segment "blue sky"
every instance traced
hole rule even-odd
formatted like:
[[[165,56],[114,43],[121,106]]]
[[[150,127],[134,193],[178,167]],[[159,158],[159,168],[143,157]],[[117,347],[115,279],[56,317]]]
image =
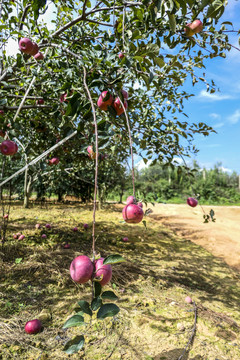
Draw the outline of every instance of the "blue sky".
[[[214,166],[217,162],[221,162],[223,169],[235,171],[240,174],[240,51],[232,49],[225,59],[221,58],[216,58],[209,60],[205,63],[206,67],[205,71],[207,79],[213,79],[220,91],[213,94],[207,93],[203,84],[197,84],[193,87],[187,84],[184,87],[186,91],[194,93],[195,97],[190,98],[185,104],[184,110],[188,115],[190,120],[194,122],[204,122],[213,127],[217,132],[217,134],[212,134],[208,137],[198,136],[195,139],[195,144],[200,151],[193,158],[203,167],[209,168]],[[240,13],[240,2],[234,0],[230,0],[223,17],[219,23],[227,20],[232,22],[235,30],[240,30],[240,25],[239,15]],[[238,43],[238,36],[236,34],[230,36],[230,44],[240,47]]]

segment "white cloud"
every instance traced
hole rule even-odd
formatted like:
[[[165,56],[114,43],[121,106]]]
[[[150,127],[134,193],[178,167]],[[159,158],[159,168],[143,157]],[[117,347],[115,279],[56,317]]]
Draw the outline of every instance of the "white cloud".
[[[218,123],[213,125],[212,127],[215,129],[216,128],[220,128],[224,126],[224,122],[220,122]]]
[[[216,113],[213,113],[209,114],[210,117],[214,119],[220,119],[221,117],[221,115]]]
[[[224,172],[232,173],[234,171],[228,168],[224,168],[226,167],[220,166],[222,167],[218,168]]]
[[[147,160],[149,161],[145,164],[143,160],[143,159],[139,161],[136,165],[136,168],[137,166],[138,170],[141,170],[147,167],[151,164],[153,160]]]
[[[221,94],[217,93],[210,94],[210,93],[205,90],[202,90],[198,96],[199,99],[202,99],[212,101],[220,101],[230,99],[234,98],[231,96],[226,94],[226,95]]]
[[[238,108],[233,114],[227,117],[228,121],[233,124],[239,123],[238,122],[240,119],[240,111]]]

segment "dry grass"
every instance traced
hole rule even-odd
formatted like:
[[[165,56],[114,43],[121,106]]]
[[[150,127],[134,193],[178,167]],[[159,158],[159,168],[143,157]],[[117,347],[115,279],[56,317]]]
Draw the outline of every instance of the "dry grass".
[[[121,222],[120,208],[111,206],[97,213],[97,249],[103,257],[114,252],[124,256],[128,262],[114,266],[111,286],[119,297],[118,305],[122,309],[114,319],[107,319],[92,326],[88,331],[85,350],[71,357],[72,359],[101,360],[110,359],[153,360],[178,360],[189,338],[194,321],[194,313],[191,305],[185,304],[184,299],[188,294],[196,301],[198,308],[198,319],[196,336],[189,352],[182,360],[236,360],[240,358],[240,315],[239,311],[240,295],[239,275],[222,262],[200,247],[174,234],[152,219],[147,219],[147,230],[141,225],[130,226]],[[65,359],[70,358],[62,351],[64,343],[74,335],[80,334],[86,330],[79,329],[62,330],[65,320],[72,314],[78,300],[83,299],[89,300],[91,296],[90,284],[76,286],[69,277],[69,266],[73,258],[80,254],[91,255],[91,230],[84,231],[82,226],[85,222],[91,224],[92,218],[91,208],[78,205],[59,206],[55,205],[44,209],[37,206],[26,211],[15,205],[10,215],[9,240],[0,255],[0,359]],[[41,333],[31,336],[24,333],[25,321],[39,317],[45,326]],[[34,229],[37,222],[43,224],[50,223],[54,226],[50,231]],[[13,240],[12,234],[21,230],[26,237],[23,241]],[[71,248],[67,250],[61,246],[65,242],[70,242]],[[129,243],[122,243],[121,238],[128,235]],[[74,234],[71,228],[78,226],[80,231]],[[48,234],[46,241],[39,235],[44,232]],[[22,258],[19,264],[14,260]]]

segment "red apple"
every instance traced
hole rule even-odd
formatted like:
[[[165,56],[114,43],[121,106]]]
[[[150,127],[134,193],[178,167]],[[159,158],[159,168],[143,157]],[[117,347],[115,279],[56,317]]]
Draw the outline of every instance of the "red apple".
[[[51,229],[51,224],[47,224],[44,226],[48,229]]]
[[[39,52],[39,48],[37,44],[35,42],[31,43],[33,44],[33,46],[32,50],[29,54],[33,56],[34,56]]]
[[[143,208],[143,206],[142,202],[138,202],[137,205],[142,208]]]
[[[87,223],[84,223],[83,226],[85,230],[87,230],[89,226]]]
[[[0,116],[3,116],[4,114],[4,110],[0,110]]]
[[[19,239],[18,238],[17,234],[13,234],[13,238],[15,239]]]
[[[46,234],[42,234],[41,236],[44,240],[45,238],[46,240],[47,236]]]
[[[5,140],[1,143],[0,148],[0,152],[1,150],[2,154],[7,155],[13,155],[18,151],[18,147],[16,143],[13,141],[9,140]]]
[[[44,55],[40,52],[38,52],[34,57],[36,61],[39,61],[44,59]]]
[[[128,98],[128,92],[126,90],[122,89],[121,91],[124,98],[125,99],[127,100]]]
[[[8,214],[6,214],[2,217],[5,219],[8,219]]]
[[[70,248],[70,244],[68,243],[67,243],[63,245],[64,250],[65,249],[69,249]]]
[[[133,196],[129,196],[126,201],[127,206],[128,205],[131,204],[136,204],[137,202],[135,197]]]
[[[78,230],[77,226],[76,228],[75,226],[72,230],[75,232],[79,231]]]
[[[40,229],[41,228],[41,224],[36,224],[35,227],[36,229]]]
[[[187,204],[192,207],[196,207],[198,203],[198,202],[195,198],[189,197],[187,200]]]
[[[22,240],[26,237],[24,235],[20,235],[18,239],[21,240]]]
[[[128,242],[129,241],[128,237],[125,237],[121,240],[124,242]]]
[[[190,296],[188,296],[185,298],[185,302],[189,304],[191,304],[193,302]]]
[[[39,333],[42,328],[42,324],[40,320],[36,319],[28,321],[25,325],[25,332],[29,334],[34,334]]]
[[[65,93],[61,95],[59,100],[60,100],[61,103],[65,102],[65,101],[67,97],[67,93]]]
[[[135,204],[129,204],[124,207],[122,212],[123,218],[127,223],[138,223],[142,221],[144,213],[143,212],[142,208]]]
[[[111,105],[113,101],[113,97],[112,96],[109,92],[110,91],[103,91],[98,99],[97,104],[100,109],[106,111],[108,107],[109,106]]]
[[[188,36],[190,37],[197,33],[201,32],[203,28],[203,26],[202,22],[198,19],[197,19],[192,22],[193,23],[188,23],[184,29],[184,30],[186,34],[186,36]]]
[[[88,257],[84,255],[80,255],[73,260],[70,266],[70,273],[72,280],[80,284],[86,283],[88,281],[92,278],[92,275],[94,270],[94,266],[92,262]]]
[[[113,107],[115,110],[118,116],[120,116],[123,112],[124,114],[124,109],[125,107],[126,110],[128,106],[127,101],[124,101],[124,108],[122,106],[120,100],[120,99],[118,96],[113,103]]]
[[[21,237],[21,233],[19,231],[16,235],[19,237],[20,235]]]
[[[31,54],[31,53],[33,50],[33,45],[32,41],[28,38],[24,38],[20,39],[19,43],[19,47],[20,51],[26,54]]]
[[[87,151],[89,155],[88,155],[91,159],[95,159],[96,158],[96,154],[93,150],[93,147],[92,146],[88,146]]]
[[[102,286],[106,285],[111,279],[112,277],[112,269],[111,265],[107,264],[108,265],[103,265],[104,258],[101,258],[95,261],[95,277],[101,277],[102,275],[102,280],[99,282],[101,285]]]
[[[49,165],[57,165],[59,162],[60,161],[59,158],[55,157],[49,160]]]
[[[126,55],[122,52],[121,51],[118,55],[119,59],[123,59],[125,56]]]
[[[44,103],[44,99],[39,99],[36,101],[37,105],[43,105]]]

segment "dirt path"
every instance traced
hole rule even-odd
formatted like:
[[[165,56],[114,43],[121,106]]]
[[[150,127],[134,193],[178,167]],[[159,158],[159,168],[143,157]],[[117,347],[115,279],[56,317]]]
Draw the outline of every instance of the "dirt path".
[[[210,206],[202,206],[206,213],[209,213],[211,208],[215,211],[216,223],[203,223],[203,213],[200,207],[192,208],[187,205],[157,204],[154,206],[148,206],[154,211],[150,216],[164,225],[170,228],[179,235],[196,243],[204,247],[214,255],[225,260],[227,264],[240,271],[240,207]]]

